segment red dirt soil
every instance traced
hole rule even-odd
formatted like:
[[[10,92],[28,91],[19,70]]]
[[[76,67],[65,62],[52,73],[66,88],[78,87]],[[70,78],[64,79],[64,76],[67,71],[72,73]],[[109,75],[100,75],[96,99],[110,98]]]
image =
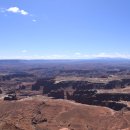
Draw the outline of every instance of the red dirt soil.
[[[80,104],[65,100],[60,100],[50,99],[46,97],[40,96],[35,96],[37,97],[29,98],[24,99],[26,100],[12,101],[11,102],[5,101],[0,101],[0,130],[130,130],[130,112],[128,111],[122,111],[116,112],[110,109],[102,107],[92,106]]]

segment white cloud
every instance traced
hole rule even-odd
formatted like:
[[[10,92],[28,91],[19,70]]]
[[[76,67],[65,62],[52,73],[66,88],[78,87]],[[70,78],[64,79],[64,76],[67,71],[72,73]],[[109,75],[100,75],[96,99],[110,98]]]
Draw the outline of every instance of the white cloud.
[[[79,56],[82,55],[80,52],[76,52],[75,55]]]
[[[91,59],[106,58],[117,58],[130,59],[130,54],[112,53],[114,54],[110,53],[112,54],[108,53],[110,54],[106,53],[90,54],[81,54],[80,52],[80,55],[76,55],[76,53],[75,53],[71,55],[56,54],[48,55],[25,55],[17,56],[13,57],[15,56],[9,57],[0,57],[0,59]],[[20,52],[27,54],[28,51],[27,50],[23,50]]]
[[[31,21],[35,22],[38,21],[34,19]]]
[[[85,58],[88,59],[101,58],[119,58],[130,59],[130,55],[128,54],[112,53],[108,54],[109,53],[101,53],[97,54],[87,54],[80,56]]]
[[[24,53],[27,53],[27,50],[23,50],[20,52]]]
[[[19,8],[20,7],[17,7],[13,6],[15,7],[5,8],[0,8],[0,13],[3,13],[5,17],[6,15],[7,17],[7,12],[18,14],[20,14],[24,16],[28,16],[32,18],[32,22],[37,22],[37,20],[36,20],[34,15],[29,13],[28,12],[24,10]]]
[[[102,58],[119,58],[130,59],[130,54],[126,54],[116,53],[104,53],[104,52],[96,54],[83,54],[79,52],[75,53],[74,52],[73,58],[76,59],[89,59]]]
[[[5,10],[8,12],[15,13],[17,13],[23,15],[28,15],[29,13],[27,11],[20,9],[17,7],[11,7]]]
[[[27,12],[23,10],[20,11],[22,15],[28,15],[28,12]]]
[[[105,53],[100,53],[96,55],[92,55],[92,57],[97,58],[121,58],[130,59],[130,54],[126,54],[116,53],[109,53],[111,54]]]

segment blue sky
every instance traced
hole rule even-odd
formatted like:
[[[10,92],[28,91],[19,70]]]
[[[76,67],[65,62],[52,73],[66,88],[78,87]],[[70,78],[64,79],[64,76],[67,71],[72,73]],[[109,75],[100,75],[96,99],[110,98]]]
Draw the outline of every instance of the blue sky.
[[[126,58],[130,58],[130,0],[37,0],[0,0],[0,59],[84,59],[100,57],[110,57],[112,58],[117,57]]]

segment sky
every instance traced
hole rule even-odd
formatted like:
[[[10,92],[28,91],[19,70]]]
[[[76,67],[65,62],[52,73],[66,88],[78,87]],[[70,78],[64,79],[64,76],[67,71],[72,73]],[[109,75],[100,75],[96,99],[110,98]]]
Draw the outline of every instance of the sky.
[[[110,58],[130,58],[130,0],[0,0],[0,59],[86,59],[107,57]]]

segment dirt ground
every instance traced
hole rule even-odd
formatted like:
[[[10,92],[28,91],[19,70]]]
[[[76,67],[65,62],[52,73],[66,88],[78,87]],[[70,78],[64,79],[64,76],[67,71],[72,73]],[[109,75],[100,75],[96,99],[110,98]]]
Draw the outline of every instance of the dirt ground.
[[[73,102],[72,101],[62,100],[51,99],[47,97],[41,96],[37,96],[33,97],[27,98],[17,101],[0,101],[0,130],[130,130],[130,112],[125,110],[124,110],[117,112],[112,110],[108,108],[93,106],[85,105]]]

